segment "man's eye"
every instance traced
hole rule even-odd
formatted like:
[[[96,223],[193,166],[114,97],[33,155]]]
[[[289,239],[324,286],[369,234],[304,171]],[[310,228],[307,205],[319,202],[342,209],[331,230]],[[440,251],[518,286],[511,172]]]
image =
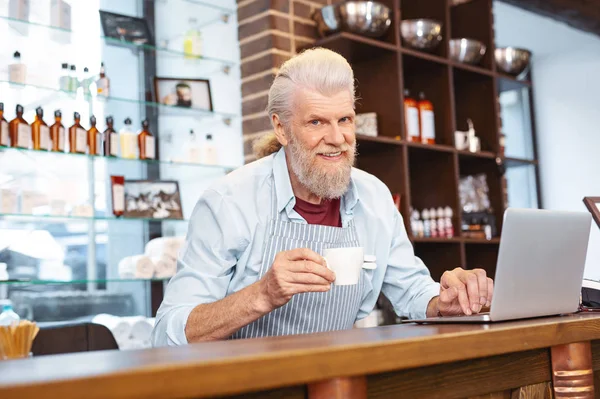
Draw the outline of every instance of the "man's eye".
[[[343,123],[350,122],[350,118],[348,117],[344,117],[340,119],[340,122]]]
[[[310,121],[310,124],[314,126],[318,126],[320,123],[320,121],[318,120],[314,120]]]

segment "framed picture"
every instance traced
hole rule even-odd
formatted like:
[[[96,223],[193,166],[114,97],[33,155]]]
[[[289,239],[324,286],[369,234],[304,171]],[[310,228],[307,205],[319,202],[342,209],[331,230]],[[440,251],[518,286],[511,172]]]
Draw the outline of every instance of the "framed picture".
[[[155,87],[156,102],[167,105],[189,108],[208,111],[213,111],[213,107],[209,80],[202,79],[168,78],[155,77],[154,81]]]
[[[600,227],[600,197],[584,197],[584,203],[588,209],[591,213],[598,227]]]
[[[176,219],[183,219],[183,215],[179,187],[177,181],[159,181],[137,180],[125,180],[124,186],[125,200],[125,206],[124,217],[133,218]]]
[[[145,19],[123,15],[100,10],[99,10],[103,31],[105,37],[113,39],[127,43],[131,43],[137,45],[154,45],[154,40]]]

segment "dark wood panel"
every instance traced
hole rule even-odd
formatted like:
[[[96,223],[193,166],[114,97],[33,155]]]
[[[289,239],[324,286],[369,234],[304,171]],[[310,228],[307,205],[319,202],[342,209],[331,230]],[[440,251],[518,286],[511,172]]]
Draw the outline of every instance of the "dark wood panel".
[[[470,244],[465,245],[466,253],[466,268],[471,269],[480,268],[484,269],[489,277],[494,278],[495,274],[498,255],[499,245],[492,244],[488,245]]]
[[[450,102],[452,96],[447,66],[405,54],[402,58],[403,64],[404,83],[406,88],[410,91],[412,98],[418,100],[420,92],[423,92],[428,100],[432,102],[434,108],[435,122],[435,134],[436,144],[441,144],[451,146],[454,144],[454,138],[453,122]],[[404,137],[407,137],[406,132]]]
[[[461,266],[461,252],[460,243],[418,243],[414,243],[415,255],[421,258],[430,271],[432,277],[435,281],[439,281],[443,273],[448,270]]]
[[[551,381],[550,364],[550,358],[548,350],[536,350],[527,352],[516,353],[482,359],[439,365],[417,369],[369,376],[369,398],[379,398],[402,397],[414,399],[447,399],[460,398],[497,392],[503,390],[513,389],[528,385]]]
[[[442,23],[442,32],[445,32],[446,26],[448,25],[447,6],[445,1],[435,0],[420,0],[416,1],[412,0],[402,0],[401,4],[402,20],[417,19],[426,18],[436,20]],[[439,56],[446,57],[447,53],[448,36],[443,33],[443,40],[436,48],[429,51],[428,52]],[[405,47],[409,47],[403,43],[401,44]]]
[[[305,399],[307,394],[306,390],[306,386],[298,386],[296,387],[289,387],[266,391],[246,393],[241,395],[228,396],[225,398],[232,399],[298,399]]]
[[[314,44],[308,47],[322,47],[330,49],[337,52],[343,56],[351,63],[359,62],[366,59],[377,58],[382,55],[396,52],[397,48],[395,44],[385,42],[346,32],[342,32],[317,40]]]
[[[479,0],[472,1],[455,6],[451,8],[451,31],[452,38],[468,38],[481,41],[486,46],[487,50],[481,62],[482,66],[491,70],[494,62],[493,49],[494,39],[492,35],[491,27],[493,23],[492,8],[492,0]]]
[[[372,146],[366,151],[362,152],[360,144],[359,149],[360,154],[357,159],[357,167],[362,170],[377,176],[382,181],[386,184],[392,193],[400,193],[402,196],[401,201],[405,201],[404,182],[405,174],[403,170],[403,152],[401,146],[392,146],[388,145]]]
[[[378,126],[378,134],[382,136],[391,137],[402,136],[402,120],[399,88],[400,82],[398,59],[396,52],[391,52],[374,59],[369,59],[358,62],[352,64],[357,85],[357,96],[356,113],[377,112]]]

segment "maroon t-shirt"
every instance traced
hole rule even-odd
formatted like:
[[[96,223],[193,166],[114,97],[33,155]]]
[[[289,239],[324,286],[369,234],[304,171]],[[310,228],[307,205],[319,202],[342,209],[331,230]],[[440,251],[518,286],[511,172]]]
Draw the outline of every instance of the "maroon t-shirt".
[[[293,209],[297,212],[306,220],[308,224],[321,225],[335,227],[342,227],[340,212],[340,199],[326,200],[322,200],[320,204],[313,204],[300,199],[296,196],[296,203]]]

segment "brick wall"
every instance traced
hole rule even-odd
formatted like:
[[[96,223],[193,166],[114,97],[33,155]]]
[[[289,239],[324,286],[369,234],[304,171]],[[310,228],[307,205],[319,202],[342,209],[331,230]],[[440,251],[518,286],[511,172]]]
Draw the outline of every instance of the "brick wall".
[[[238,32],[240,46],[242,82],[242,106],[245,162],[253,161],[252,148],[253,141],[265,133],[271,131],[271,125],[266,113],[267,97],[270,85],[281,64],[295,54],[298,50],[310,45],[317,39],[316,25],[311,18],[312,12],[326,4],[331,4],[333,0],[237,0]]]

